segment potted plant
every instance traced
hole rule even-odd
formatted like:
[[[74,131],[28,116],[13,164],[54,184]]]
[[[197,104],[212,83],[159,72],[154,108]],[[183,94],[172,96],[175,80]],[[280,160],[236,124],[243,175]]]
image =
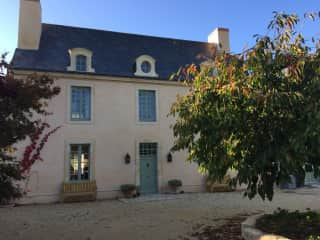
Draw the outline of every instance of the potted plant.
[[[123,194],[126,198],[130,198],[138,196],[137,195],[137,186],[133,184],[124,184],[120,186],[120,189]]]
[[[182,186],[182,181],[178,179],[173,179],[168,181],[168,185],[174,193],[177,193],[179,188]]]

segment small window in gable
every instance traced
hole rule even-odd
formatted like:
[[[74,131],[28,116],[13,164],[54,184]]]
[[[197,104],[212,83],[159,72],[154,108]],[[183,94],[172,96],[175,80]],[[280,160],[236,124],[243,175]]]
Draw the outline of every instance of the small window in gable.
[[[90,50],[82,48],[74,48],[69,50],[70,60],[70,66],[67,67],[68,72],[69,71],[88,72],[95,72],[95,71],[92,67],[92,53]]]
[[[147,74],[151,72],[151,65],[149,61],[145,61],[141,63],[141,68],[142,72],[143,72]]]
[[[136,59],[136,71],[134,74],[135,76],[150,77],[158,77],[158,74],[156,73],[155,64],[155,59],[148,55],[142,55]]]

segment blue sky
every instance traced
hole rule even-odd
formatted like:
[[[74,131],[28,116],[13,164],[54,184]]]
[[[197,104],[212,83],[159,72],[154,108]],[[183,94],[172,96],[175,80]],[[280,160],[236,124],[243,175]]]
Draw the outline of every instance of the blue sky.
[[[216,27],[225,27],[230,29],[230,34],[231,48],[232,52],[240,52],[245,46],[253,44],[252,35],[257,33],[262,34],[266,34],[266,27],[272,17],[272,11],[284,11],[290,13],[295,13],[302,14],[309,11],[320,11],[320,0],[274,0],[262,1],[254,0],[199,0],[195,1],[183,0],[73,0],[42,0],[42,10],[43,22],[108,30],[184,39],[202,41],[206,41],[209,33]],[[12,54],[17,44],[19,0],[1,0],[1,12],[0,19],[1,23],[0,52],[8,51]],[[317,23],[304,28],[307,35],[314,35],[320,39],[320,25]]]

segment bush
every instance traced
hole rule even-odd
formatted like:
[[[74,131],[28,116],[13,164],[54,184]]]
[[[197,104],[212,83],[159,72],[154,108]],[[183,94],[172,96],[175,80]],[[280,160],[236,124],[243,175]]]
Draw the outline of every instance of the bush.
[[[9,164],[5,163],[7,164],[0,164],[0,205],[3,204],[7,204],[11,202],[13,200],[21,197],[22,195],[22,191],[19,186],[14,183],[14,181],[19,181],[23,179],[19,169],[19,165],[15,164]]]
[[[307,239],[310,240],[320,240],[320,236],[314,237],[315,236],[311,236]]]
[[[258,219],[256,224],[257,228],[267,233],[272,233],[277,235],[281,235],[294,240],[297,239],[320,240],[320,238],[315,238],[309,236],[317,236],[320,231],[320,214],[316,212],[309,210],[305,212],[301,212],[297,211],[291,212],[281,209],[279,209],[272,214],[267,214],[262,217]]]

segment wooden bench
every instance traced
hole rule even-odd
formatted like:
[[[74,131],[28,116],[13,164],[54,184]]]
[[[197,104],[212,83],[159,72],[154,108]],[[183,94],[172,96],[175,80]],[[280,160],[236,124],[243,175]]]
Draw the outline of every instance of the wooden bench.
[[[64,182],[62,187],[61,198],[61,202],[75,202],[88,201],[92,201],[96,200],[97,190],[96,181],[86,181],[84,182]]]

